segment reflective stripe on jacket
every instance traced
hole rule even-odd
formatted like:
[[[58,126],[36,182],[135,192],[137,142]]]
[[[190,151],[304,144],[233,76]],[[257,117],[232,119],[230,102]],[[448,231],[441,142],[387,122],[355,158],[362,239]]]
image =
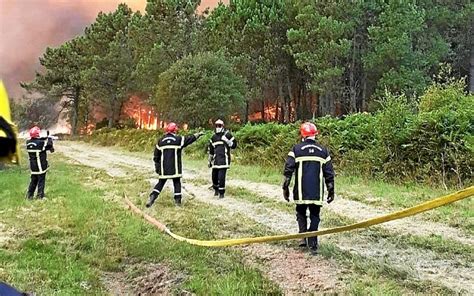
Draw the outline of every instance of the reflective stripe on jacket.
[[[225,131],[222,133],[217,133],[213,135],[210,141],[208,148],[208,152],[211,157],[212,164],[212,168],[229,168],[231,161],[231,149],[235,149],[237,146],[237,141],[229,131]],[[222,139],[225,135],[226,139],[232,142],[231,146],[225,141]]]
[[[298,204],[313,204],[322,205],[324,193],[324,181],[328,187],[334,186],[334,172],[330,156],[328,151],[314,140],[310,139],[306,139],[298,144],[289,152],[287,160],[285,164],[284,173],[285,177],[291,177],[295,172],[295,183],[293,191],[294,195],[294,202]]]
[[[196,137],[193,135],[183,137],[175,134],[167,133],[160,139],[155,147],[154,154],[155,169],[160,179],[165,179],[178,178],[182,177],[182,149],[196,141]]]
[[[51,138],[34,138],[27,140],[26,145],[29,158],[31,174],[42,174],[46,172],[49,168],[46,151],[53,149],[53,143]]]

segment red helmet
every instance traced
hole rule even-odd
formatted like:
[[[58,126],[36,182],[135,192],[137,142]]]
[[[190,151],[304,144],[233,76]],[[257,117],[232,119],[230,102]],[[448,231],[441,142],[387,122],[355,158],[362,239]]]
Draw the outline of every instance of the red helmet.
[[[317,135],[319,132],[314,124],[309,122],[306,122],[302,124],[300,128],[300,133],[303,138],[304,138]]]
[[[178,127],[176,123],[172,122],[170,122],[170,124],[169,122],[165,128],[165,132],[168,133],[176,133],[178,129]]]
[[[30,138],[39,138],[40,136],[40,128],[36,126],[35,126],[29,130],[29,134]]]

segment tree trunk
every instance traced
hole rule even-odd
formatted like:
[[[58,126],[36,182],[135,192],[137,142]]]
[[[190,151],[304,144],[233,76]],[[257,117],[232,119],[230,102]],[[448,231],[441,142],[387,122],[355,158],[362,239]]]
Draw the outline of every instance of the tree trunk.
[[[471,47],[470,54],[470,69],[469,86],[469,91],[472,93],[474,93],[474,42]]]
[[[246,100],[245,114],[244,123],[247,123],[249,120],[249,100]]]
[[[349,107],[350,112],[356,112],[357,110],[357,95],[355,81],[354,77],[354,73],[356,70],[356,53],[357,39],[355,35],[353,39],[352,56],[351,63],[349,67],[349,91],[350,109]]]
[[[79,112],[79,105],[81,92],[81,88],[77,85],[74,89],[73,108],[72,112],[71,125],[71,134],[73,135],[77,135],[78,122]]]
[[[287,105],[286,111],[284,115],[284,123],[289,123],[291,118],[291,103],[292,99],[291,92],[291,86],[288,75],[285,78],[285,86],[282,91],[283,93],[285,105]]]
[[[275,121],[279,121],[279,103],[278,98],[276,102],[275,117]]]
[[[278,82],[278,97],[280,101],[281,99],[282,105],[281,103],[282,109],[280,115],[280,122],[285,122],[285,120],[287,112],[287,104],[286,104],[283,92],[283,87],[281,83],[282,82]]]
[[[263,122],[265,122],[265,101],[266,100],[262,99],[261,104],[261,117]]]
[[[109,114],[108,125],[109,128],[113,128],[114,127],[115,111],[115,97],[111,103]]]
[[[320,116],[324,116],[334,114],[335,110],[335,102],[334,95],[331,91],[327,93],[319,96],[319,114]]]

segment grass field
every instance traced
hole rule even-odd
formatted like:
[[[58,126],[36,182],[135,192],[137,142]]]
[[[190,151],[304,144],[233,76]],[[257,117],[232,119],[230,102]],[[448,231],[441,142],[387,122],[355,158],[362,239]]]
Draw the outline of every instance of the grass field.
[[[437,197],[445,195],[453,191],[414,183],[406,184],[394,184],[375,179],[372,180],[350,175],[341,174],[337,174],[336,179],[336,194],[352,200],[359,201],[365,204],[391,209],[403,209],[431,199]],[[423,215],[424,219],[445,223],[448,225],[461,228],[474,235],[474,200],[471,198],[439,208]],[[253,167],[245,165],[233,164],[228,174],[229,178],[233,178],[278,185],[282,184],[282,172],[271,168]],[[205,159],[195,159],[187,157],[185,161],[187,167],[197,169],[204,169],[207,162]]]
[[[103,276],[104,272],[123,273],[129,268],[130,262],[139,269],[152,264],[164,265],[174,280],[168,292],[179,294],[185,290],[202,295],[211,294],[228,295],[241,293],[251,295],[266,293],[279,294],[279,290],[267,280],[255,269],[245,266],[239,253],[229,249],[207,249],[179,243],[160,233],[124,209],[116,199],[122,189],[126,191],[125,185],[116,183],[103,173],[92,169],[66,163],[57,156],[53,168],[47,177],[47,201],[28,201],[23,198],[28,179],[26,168],[12,168],[1,173],[2,190],[0,197],[2,247],[0,251],[0,278],[26,291],[34,291],[40,295],[108,295]],[[224,228],[246,230],[238,223],[239,219],[223,219],[215,209],[204,207],[187,207],[179,211],[173,207],[171,196],[164,196],[159,203],[165,221],[170,222],[181,233],[213,238]],[[132,274],[122,280],[133,284]],[[200,217],[207,217],[206,222]],[[211,220],[215,223],[204,223]]]
[[[185,295],[189,293],[200,295],[277,295],[286,293],[280,288],[280,283],[270,279],[266,255],[250,264],[247,249],[238,247],[218,249],[197,247],[178,242],[164,235],[124,208],[121,198],[124,193],[143,209],[150,186],[148,178],[134,172],[123,178],[112,178],[102,171],[72,163],[60,154],[52,154],[51,159],[53,167],[47,178],[47,201],[28,201],[23,198],[29,175],[26,167],[15,167],[1,172],[1,179],[0,206],[0,279],[26,291],[33,291],[40,295],[97,295],[151,293]],[[456,293],[439,283],[415,279],[408,271],[342,249],[330,239],[324,239],[321,248],[321,261],[331,262],[341,270],[336,280],[341,283],[337,291],[314,290],[315,294],[387,295],[426,294],[448,295]],[[187,200],[182,208],[174,207],[171,193],[166,189],[155,206],[146,211],[164,222],[175,232],[193,238],[210,239],[274,234],[272,230],[238,213],[216,206],[210,206],[197,200]],[[374,228],[366,234],[372,240],[384,239],[402,248],[414,248],[420,252],[434,251],[441,261],[455,255],[463,262],[472,261],[472,247],[436,237],[394,236],[382,229]],[[366,181],[340,176],[338,186],[340,191],[360,183],[360,194],[387,194],[389,199],[398,199],[396,191],[404,189],[407,195],[412,193],[419,201],[441,192],[437,189],[421,188],[384,184],[380,181]],[[292,214],[293,208],[284,203],[274,202],[242,188],[229,186],[228,193],[235,199]],[[228,177],[277,184],[281,181],[279,172],[235,165]],[[322,213],[325,228],[353,222],[350,218]],[[381,206],[404,207],[416,201],[401,199],[400,205],[396,201],[378,203],[360,198],[355,193],[354,199]],[[273,250],[294,250],[294,242],[289,241],[270,245]],[[185,159],[185,167],[199,170],[203,168],[203,161]],[[472,216],[471,203],[458,206]],[[203,186],[207,185],[204,179],[194,179],[192,183]],[[441,217],[448,218],[452,213],[440,212]],[[148,159],[148,154],[134,154]]]

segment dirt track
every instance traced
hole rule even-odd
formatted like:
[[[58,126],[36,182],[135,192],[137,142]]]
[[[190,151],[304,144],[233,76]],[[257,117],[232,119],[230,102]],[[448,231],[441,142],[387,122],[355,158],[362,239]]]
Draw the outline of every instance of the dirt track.
[[[341,249],[358,255],[381,264],[387,264],[407,273],[413,279],[429,280],[443,285],[457,292],[470,294],[474,294],[474,268],[472,263],[455,256],[449,259],[439,259],[436,253],[411,247],[399,248],[393,239],[373,235],[371,230],[353,232],[349,235],[345,234],[326,236],[321,240],[332,242]],[[311,258],[296,250],[288,249],[282,250],[277,245],[258,245],[243,248],[250,258],[265,259],[262,270],[270,279],[280,284],[286,293],[290,294],[313,291],[338,291],[342,284],[341,277],[349,271],[322,257]],[[117,149],[91,146],[86,144],[62,142],[57,144],[58,150],[68,157],[82,164],[104,170],[110,175],[116,177],[125,177],[129,174],[139,172],[149,179],[153,176],[153,165],[151,161],[138,156],[122,155]],[[296,232],[295,217],[285,212],[229,197],[224,200],[215,200],[206,187],[185,182],[185,187],[194,193],[199,201],[240,213],[278,232],[291,233]],[[473,245],[473,238],[459,230],[436,223],[428,222],[414,218],[391,222],[383,226],[387,230],[396,233],[404,233],[421,236],[427,236],[434,233],[467,245]],[[336,201],[323,210],[358,220],[365,219],[384,213],[383,209],[377,209],[358,202],[344,199],[338,196]],[[241,186],[252,190],[260,195],[280,201],[280,189],[275,185],[248,182],[240,180],[229,180],[228,185]],[[185,171],[185,180],[207,177],[207,172]],[[303,270],[297,265],[306,263],[313,270]],[[288,274],[297,273],[290,279],[286,278]]]

